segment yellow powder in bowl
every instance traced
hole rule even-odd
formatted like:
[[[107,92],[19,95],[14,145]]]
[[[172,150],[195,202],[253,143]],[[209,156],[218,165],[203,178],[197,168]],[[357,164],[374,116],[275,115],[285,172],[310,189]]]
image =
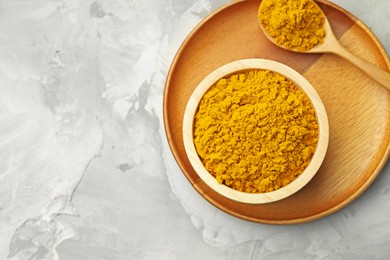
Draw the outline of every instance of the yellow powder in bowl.
[[[308,165],[315,150],[318,139],[318,124],[314,109],[309,99],[294,83],[277,73],[265,70],[251,70],[222,78],[205,93],[200,102],[194,120],[194,143],[198,154],[206,169],[215,177],[218,182],[237,190],[252,193],[270,192],[288,184],[299,176]]]
[[[276,43],[290,49],[295,49],[299,51],[306,51],[311,49],[318,44],[322,43],[325,36],[324,26],[325,18],[321,10],[313,0],[262,0],[259,9],[259,21]]]

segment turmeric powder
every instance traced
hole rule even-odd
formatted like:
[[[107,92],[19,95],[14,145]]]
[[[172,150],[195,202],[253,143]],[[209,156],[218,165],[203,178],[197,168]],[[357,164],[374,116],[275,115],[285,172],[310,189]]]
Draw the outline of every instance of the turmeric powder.
[[[250,70],[223,78],[216,83],[205,93],[200,102],[194,120],[194,144],[200,158],[205,167],[216,179],[220,183],[240,191],[254,193],[269,192],[285,186],[295,179],[306,167],[309,163],[315,150],[318,139],[318,124],[313,107],[309,99],[294,83],[277,73],[265,70]]]
[[[289,49],[295,49],[299,51],[306,51],[311,49],[318,44],[323,43],[323,39],[325,36],[324,26],[325,18],[321,10],[313,0],[262,0],[259,9],[259,20],[262,25],[278,45],[282,45]]]

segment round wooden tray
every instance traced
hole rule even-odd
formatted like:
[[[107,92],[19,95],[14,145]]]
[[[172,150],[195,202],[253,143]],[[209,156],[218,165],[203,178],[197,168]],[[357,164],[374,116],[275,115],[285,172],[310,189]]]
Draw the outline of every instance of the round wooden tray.
[[[287,224],[307,222],[326,216],[342,208],[360,195],[373,181],[387,161],[390,151],[390,92],[377,84],[348,62],[331,54],[303,54],[290,52],[274,46],[262,33],[257,21],[257,10],[261,0],[245,0],[231,3],[214,12],[195,28],[182,45],[173,62],[167,78],[164,95],[164,122],[168,140],[174,156],[183,172],[195,189],[206,199],[221,210],[240,218],[256,222],[274,224]],[[328,113],[330,137],[327,155],[318,173],[303,189],[288,198],[268,204],[246,204],[227,199],[209,188],[193,170],[185,152],[182,133],[182,124],[185,107],[192,93],[201,80],[214,70],[227,63],[245,58],[259,58],[275,60],[293,68],[305,76],[319,93]],[[384,49],[370,30],[358,19],[334,4],[322,0],[317,2],[327,16],[337,36],[345,47],[362,58],[389,71],[390,61]]]

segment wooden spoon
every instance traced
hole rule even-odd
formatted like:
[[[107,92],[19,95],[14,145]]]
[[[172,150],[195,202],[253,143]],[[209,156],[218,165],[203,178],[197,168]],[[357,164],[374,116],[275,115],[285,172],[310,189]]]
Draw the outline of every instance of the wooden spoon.
[[[308,53],[332,53],[337,55],[347,60],[353,64],[362,71],[378,83],[390,91],[390,73],[385,71],[378,67],[358,57],[347,50],[343,47],[337,39],[333,31],[329,22],[324,13],[323,13],[325,20],[324,24],[325,36],[323,43],[317,45],[311,49],[306,51],[302,51],[295,49],[289,49],[277,43],[272,36],[269,35],[266,29],[262,24],[260,20],[259,21],[260,26],[267,38],[275,44],[284,49],[297,52]]]

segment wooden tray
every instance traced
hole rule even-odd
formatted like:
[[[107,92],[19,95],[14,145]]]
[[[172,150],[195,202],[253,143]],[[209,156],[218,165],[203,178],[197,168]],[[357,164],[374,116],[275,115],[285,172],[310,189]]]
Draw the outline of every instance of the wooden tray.
[[[307,222],[326,216],[342,208],[360,195],[373,181],[387,161],[390,151],[390,93],[369,78],[349,63],[331,54],[302,54],[286,51],[275,46],[266,39],[257,24],[257,10],[261,0],[245,0],[231,3],[214,12],[194,29],[181,46],[173,62],[167,78],[164,95],[164,122],[168,140],[174,156],[183,172],[195,189],[206,199],[221,210],[240,218],[256,222],[274,224],[287,224]],[[212,71],[227,63],[244,58],[263,58],[278,61],[290,66],[305,76],[316,89],[323,101],[329,117],[330,139],[327,155],[319,172],[304,188],[292,196],[280,201],[267,204],[252,205],[238,202],[223,197],[212,190],[200,179],[191,166],[184,149],[182,133],[182,123],[185,107],[191,94],[201,80]],[[388,71],[390,67],[389,59],[384,49],[370,30],[359,20],[335,4],[322,0],[317,2],[329,19],[336,35],[348,50]]]

